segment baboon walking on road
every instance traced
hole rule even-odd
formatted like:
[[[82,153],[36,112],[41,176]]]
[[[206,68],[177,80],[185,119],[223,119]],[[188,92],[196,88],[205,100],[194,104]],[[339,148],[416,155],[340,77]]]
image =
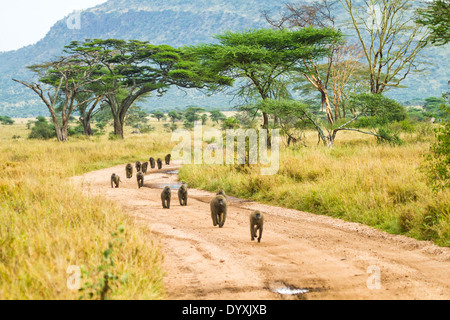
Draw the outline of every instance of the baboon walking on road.
[[[119,188],[120,178],[119,176],[114,173],[113,173],[111,177],[111,186],[113,189],[115,185],[115,188]]]
[[[162,166],[162,161],[159,157],[157,160],[157,165],[159,170],[161,170]]]
[[[170,165],[171,155],[172,154],[167,154],[165,157],[165,161],[166,165]]]
[[[166,186],[162,192],[161,194],[161,198],[163,207],[164,208],[170,209],[171,191],[170,187]]]
[[[155,167],[155,159],[152,157],[150,157],[149,160],[151,168],[154,169]]]
[[[258,242],[260,242],[262,237],[264,221],[264,216],[261,212],[257,211],[254,211],[250,216],[250,227],[251,239],[253,242],[256,237],[257,239],[257,230],[259,230],[259,233]]]
[[[126,175],[127,179],[128,179],[132,178],[133,172],[133,166],[131,164],[127,164],[126,167]]]
[[[144,174],[142,172],[138,172],[137,174],[137,178],[138,186],[139,188],[143,187],[144,183]]]
[[[181,206],[187,206],[188,190],[186,185],[184,184],[182,184],[178,191],[178,195],[179,201]]]
[[[141,169],[142,173],[145,174],[147,173],[148,169],[148,162],[144,162],[143,164],[142,162]]]
[[[222,228],[225,222],[227,214],[227,200],[225,196],[221,195],[217,195],[210,203],[211,215],[213,223],[214,226],[219,225],[219,228]]]
[[[138,160],[135,164],[136,170],[137,172],[141,171],[141,162],[139,161]]]

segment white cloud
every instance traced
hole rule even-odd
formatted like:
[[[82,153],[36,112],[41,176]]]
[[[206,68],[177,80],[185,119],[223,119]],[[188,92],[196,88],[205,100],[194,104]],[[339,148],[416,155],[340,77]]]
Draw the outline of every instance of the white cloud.
[[[58,21],[76,10],[80,10],[89,8],[108,1],[106,0],[15,0],[11,1],[5,0],[1,0],[0,9],[0,51],[4,51],[15,50],[28,45],[33,44],[42,39],[54,24]]]

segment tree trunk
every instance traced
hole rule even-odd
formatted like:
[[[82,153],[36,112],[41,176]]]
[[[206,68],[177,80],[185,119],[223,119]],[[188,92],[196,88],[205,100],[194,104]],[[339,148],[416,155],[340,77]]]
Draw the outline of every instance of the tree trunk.
[[[80,121],[83,127],[83,135],[88,136],[92,136],[93,134],[90,122],[90,116],[85,116],[87,117],[80,117],[79,121]]]
[[[124,124],[122,120],[121,120],[119,116],[114,116],[114,134],[122,139],[124,139]]]

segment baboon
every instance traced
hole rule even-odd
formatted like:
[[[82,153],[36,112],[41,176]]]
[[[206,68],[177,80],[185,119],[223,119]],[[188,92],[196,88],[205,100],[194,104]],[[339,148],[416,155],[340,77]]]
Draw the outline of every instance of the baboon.
[[[163,208],[170,209],[171,191],[170,187],[166,186],[162,192],[161,195],[161,197]]]
[[[221,195],[225,197],[226,197],[226,194],[224,190],[222,189],[218,191],[216,195]]]
[[[135,164],[136,170],[137,172],[141,171],[141,162],[139,161],[138,160]]]
[[[111,176],[111,186],[113,189],[115,184],[115,188],[119,188],[120,178],[119,176],[114,173]]]
[[[257,230],[259,230],[259,233],[258,242],[260,242],[262,237],[264,220],[264,216],[261,212],[257,211],[254,211],[250,216],[250,225],[251,241],[254,241],[255,238],[257,238]]]
[[[152,157],[150,157],[149,160],[151,168],[154,169],[155,167],[155,159]]]
[[[166,165],[170,165],[171,155],[172,154],[167,154],[165,157],[165,161]]]
[[[188,190],[186,184],[182,184],[178,191],[178,195],[179,201],[181,206],[187,206]]]
[[[141,169],[142,173],[145,174],[147,173],[148,169],[148,162],[144,162],[143,164],[142,162]]]
[[[214,226],[219,225],[219,228],[222,228],[225,222],[227,213],[227,200],[225,196],[223,195],[217,195],[210,203],[212,221]]]
[[[137,178],[138,186],[139,188],[143,187],[144,183],[144,174],[142,172],[138,172],[137,174]]]
[[[157,164],[159,171],[162,167],[162,161],[159,157],[157,160]]]
[[[127,164],[126,167],[126,176],[128,179],[132,178],[133,172],[133,166],[131,164]]]

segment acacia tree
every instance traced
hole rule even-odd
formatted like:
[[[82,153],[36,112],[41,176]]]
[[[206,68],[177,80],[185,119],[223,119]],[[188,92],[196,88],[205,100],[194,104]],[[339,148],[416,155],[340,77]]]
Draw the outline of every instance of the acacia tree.
[[[140,98],[153,92],[160,96],[164,94],[171,85],[186,88],[202,88],[219,83],[229,83],[229,79],[212,76],[200,68],[193,58],[185,54],[182,50],[173,48],[167,45],[152,45],[147,42],[132,40],[128,41],[112,39],[105,40],[99,39],[87,40],[83,43],[73,42],[66,47],[66,51],[78,53],[87,61],[97,61],[104,74],[102,81],[104,99],[110,107],[114,120],[114,133],[123,139],[123,130],[125,118],[130,107]]]
[[[374,94],[380,94],[389,88],[396,87],[412,72],[417,70],[418,58],[420,53],[423,49],[429,34],[425,27],[415,23],[411,0],[367,0],[362,4],[357,4],[352,0],[339,0],[349,15],[351,25],[356,32],[358,39],[362,45],[365,57],[369,65],[370,81],[370,91]]]
[[[300,68],[303,60],[319,59],[329,53],[329,44],[338,41],[343,36],[339,31],[326,28],[319,29],[310,27],[297,30],[284,30],[262,29],[243,32],[228,32],[214,36],[220,44],[205,44],[189,47],[190,51],[199,57],[204,67],[220,75],[239,80],[243,82],[238,92],[241,96],[256,91],[262,101],[271,98],[271,94],[276,91],[275,86],[280,85],[280,79],[292,71],[295,66]],[[263,128],[268,129],[269,125],[268,113],[263,112]]]
[[[32,90],[40,97],[47,107],[51,115],[52,120],[55,127],[56,134],[58,142],[65,142],[68,138],[68,130],[69,120],[74,110],[80,106],[96,99],[89,94],[86,100],[78,99],[77,101],[77,96],[83,93],[93,92],[88,88],[93,84],[99,82],[101,79],[97,69],[90,63],[80,60],[78,55],[71,55],[69,56],[64,56],[52,61],[27,67],[39,77],[39,82],[27,82],[13,79],[13,81],[20,83]],[[60,109],[60,118],[57,113]],[[61,102],[61,108],[57,108]]]
[[[419,16],[416,21],[418,23],[427,26],[431,30],[431,34],[429,40],[433,44],[438,46],[447,44],[450,40],[450,0],[435,0],[430,3],[425,9],[419,9],[418,12]]]

